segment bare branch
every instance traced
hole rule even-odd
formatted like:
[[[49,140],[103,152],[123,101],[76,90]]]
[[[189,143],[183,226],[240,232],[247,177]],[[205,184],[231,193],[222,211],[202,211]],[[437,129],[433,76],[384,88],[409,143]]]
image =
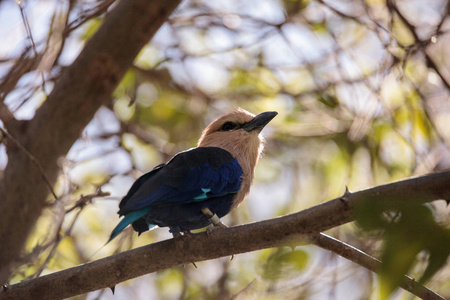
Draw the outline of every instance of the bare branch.
[[[387,1],[388,7],[395,11],[395,12],[413,36],[415,41],[415,45],[425,48],[423,52],[425,56],[427,66],[435,71],[442,81],[446,88],[450,90],[450,83],[445,77],[430,56],[426,51],[426,47],[427,47],[431,40],[429,39],[424,41],[420,39],[416,31],[416,27],[412,24],[409,21],[405,16],[400,10],[394,1],[391,0]],[[447,4],[445,11],[449,11],[449,5]],[[445,19],[445,15],[444,13],[443,19]],[[437,26],[440,28],[441,24]]]
[[[204,233],[185,236],[160,242],[125,252],[89,263],[41,277],[9,286],[0,292],[0,299],[61,299],[108,287],[113,287],[120,282],[146,274],[196,261],[202,261],[262,249],[283,246],[294,246],[304,244],[308,237],[313,237],[318,233],[354,220],[353,214],[355,206],[363,201],[380,201],[388,207],[392,200],[419,203],[429,202],[433,200],[450,198],[450,170],[405,180],[352,193],[346,191],[344,196],[294,214],[250,224],[233,227],[226,229],[219,229],[208,235]]]
[[[69,23],[64,32],[65,35],[67,35],[71,32],[75,30],[88,21],[95,17],[99,17],[101,14],[105,13],[110,6],[116,1],[114,0],[101,0],[97,6],[93,8],[86,11],[76,19],[70,23]]]
[[[32,33],[29,24],[28,19],[25,13],[22,5],[20,1],[16,1],[17,4],[21,13],[21,15],[27,35],[30,41],[35,57],[39,57],[36,47]],[[46,96],[47,94],[45,90],[45,81],[43,73],[41,69],[40,74],[42,82],[42,88],[43,92],[44,92]]]
[[[378,273],[381,266],[381,261],[371,256],[352,246],[345,243],[325,234],[321,233],[312,239],[313,244],[319,247],[341,256],[373,272]],[[403,275],[404,282],[399,286],[422,299],[433,300],[445,300],[444,298],[427,288],[417,282],[409,276]]]

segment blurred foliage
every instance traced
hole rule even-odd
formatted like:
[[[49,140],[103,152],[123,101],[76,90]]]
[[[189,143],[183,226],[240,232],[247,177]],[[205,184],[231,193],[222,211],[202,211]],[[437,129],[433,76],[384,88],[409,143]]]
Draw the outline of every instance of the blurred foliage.
[[[308,260],[308,256],[306,252],[301,250],[297,250],[291,249],[287,250],[283,248],[280,248],[272,252],[263,266],[262,278],[270,280],[277,280],[285,278],[289,278],[298,274],[306,267]]]
[[[383,263],[380,272],[380,297],[385,300],[403,280],[403,274],[409,274],[411,270],[416,263],[418,254],[423,251],[428,253],[428,264],[423,274],[417,281],[423,284],[428,280],[445,265],[450,254],[450,229],[437,221],[434,215],[432,209],[429,205],[405,204],[407,201],[391,201],[390,205],[391,209],[387,212],[385,205],[378,201],[364,201],[356,208],[357,214],[357,222],[361,225],[362,229],[369,231],[376,230],[382,230],[384,244],[380,259]]]
[[[218,116],[238,106],[255,113],[274,109],[280,113],[264,131],[266,148],[257,168],[255,181],[248,199],[224,221],[231,226],[299,211],[342,195],[346,187],[357,190],[450,167],[449,21],[447,1],[382,1],[264,0],[232,1],[185,1],[141,52],[113,95],[111,103],[100,110],[68,154],[60,163],[63,171],[55,188],[61,200],[49,203],[28,242],[22,266],[18,266],[12,282],[67,268],[83,262],[171,237],[165,228],[154,230],[139,237],[128,229],[115,241],[91,257],[104,243],[117,221],[117,204],[137,177],[180,151],[195,146],[203,128]],[[371,273],[313,247],[270,249],[236,256],[233,260],[223,259],[199,263],[197,269],[190,265],[153,274],[116,286],[116,297],[108,290],[78,297],[108,299],[127,298],[186,299],[377,299],[381,296],[404,300],[408,292],[393,292],[403,273],[420,280],[445,297],[450,298],[448,258],[450,213],[442,200],[425,206],[400,206],[387,211],[376,202],[366,202],[359,213],[357,226],[352,224],[331,230],[330,234],[384,261],[379,280],[374,280]],[[44,74],[47,91],[101,24],[112,1],[30,1],[25,4],[38,54],[55,54],[55,59],[45,64],[34,61],[35,68],[24,68],[25,59],[36,60],[28,47],[26,34],[18,35],[13,26],[23,26],[20,19],[7,23],[1,14],[18,9],[7,2],[0,3],[0,23],[7,42],[0,49],[0,98],[19,120],[31,118],[43,99],[39,77]],[[100,188],[111,193],[109,197],[94,197]],[[0,157],[2,168],[7,163],[3,147]],[[68,22],[49,22],[62,17]],[[65,42],[49,43],[58,37]]]

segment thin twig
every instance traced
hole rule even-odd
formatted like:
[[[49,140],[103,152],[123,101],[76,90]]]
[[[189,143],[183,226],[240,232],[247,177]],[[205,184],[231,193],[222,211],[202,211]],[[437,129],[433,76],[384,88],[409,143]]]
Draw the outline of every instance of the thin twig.
[[[249,290],[250,287],[255,283],[256,279],[254,279],[248,283],[245,287],[233,295],[232,296],[230,299],[230,300],[237,299],[237,298],[248,290]]]
[[[63,235],[59,232],[61,230],[63,222],[61,222],[56,234],[55,240],[50,251],[45,260],[39,268],[30,278],[34,278],[40,276],[41,274],[47,266],[54,255],[58,247],[62,240],[70,235],[74,225],[76,221],[80,215],[83,209],[83,207],[81,207],[81,208],[76,214],[72,220],[69,226],[69,227]]]
[[[77,29],[88,21],[94,19],[92,18],[98,17],[107,11],[110,6],[116,1],[114,0],[103,0],[103,1],[99,3],[96,7],[93,8],[83,12],[83,14],[78,17],[78,18],[67,24],[63,34],[67,35],[71,32]]]
[[[68,213],[79,207],[81,208],[85,206],[85,205],[93,200],[93,198],[101,197],[105,197],[110,195],[110,193],[108,192],[104,192],[100,189],[95,193],[87,195],[81,195],[81,196],[71,208],[67,209],[65,213],[67,214]]]
[[[36,46],[34,41],[29,23],[23,8],[21,0],[16,0],[16,2],[19,8],[26,32],[31,44],[35,57],[38,57],[38,52],[37,54]],[[42,70],[40,74],[42,82],[42,90],[46,96],[48,96],[45,89],[45,80],[44,75]]]
[[[51,246],[50,251],[45,260],[36,272],[27,279],[39,277],[51,260],[56,252],[57,248],[62,241],[64,239],[70,235],[77,219],[78,219],[81,213],[88,203],[92,201],[93,198],[100,197],[108,196],[111,194],[108,192],[104,192],[100,189],[95,193],[84,196],[82,194],[79,199],[75,203],[72,207],[66,210],[63,207],[63,216],[60,221],[55,231],[56,235],[52,240],[45,245],[40,248],[45,249]],[[68,213],[76,209],[76,208],[80,208],[76,213],[71,222],[67,230],[62,235],[60,232],[64,223],[66,217]]]
[[[434,70],[448,90],[450,90],[450,84],[437,66],[433,60],[426,51],[426,47],[428,46],[432,39],[425,40],[421,40],[416,31],[416,27],[412,24],[409,21],[400,10],[394,1],[390,0],[386,4],[397,14],[400,19],[408,29],[413,36],[414,40],[415,40],[414,45],[420,48],[424,48],[423,53],[425,57],[427,66]],[[448,6],[447,4],[446,11],[449,10]],[[443,17],[445,20],[445,13]]]
[[[38,161],[23,145],[4,129],[0,127],[0,130],[4,136],[16,144],[16,145],[38,168],[49,190],[52,194],[56,201],[58,198],[51,184],[49,179],[45,173],[44,169],[43,168]]]

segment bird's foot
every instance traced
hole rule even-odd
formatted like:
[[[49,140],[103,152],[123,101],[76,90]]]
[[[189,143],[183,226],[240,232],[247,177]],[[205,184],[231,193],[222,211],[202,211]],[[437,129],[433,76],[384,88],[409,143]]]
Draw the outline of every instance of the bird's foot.
[[[210,224],[212,225],[208,226],[206,231],[207,233],[207,235],[209,235],[215,230],[219,228],[228,228],[228,226],[219,220],[219,221],[216,225],[214,224]]]
[[[181,237],[183,235],[179,232],[173,232],[172,234],[174,239]]]
[[[169,227],[169,231],[173,236],[174,239],[181,237],[182,235],[179,229],[180,228],[174,227]]]
[[[219,228],[228,228],[228,226],[222,222],[221,222],[216,225],[211,224],[211,225],[207,227],[206,231],[209,236],[214,230],[215,230]]]
[[[212,213],[210,209],[206,208],[204,208],[203,207],[202,212],[208,218],[212,225],[207,228],[207,233],[208,235],[212,233],[212,231],[216,229],[217,227],[224,228],[228,228],[228,226],[224,224],[216,214]]]
[[[220,227],[221,228],[228,228],[228,226],[221,221],[216,214],[213,214],[208,208],[204,208],[203,207],[202,212],[205,216],[207,216],[211,223],[211,225],[207,227],[206,231],[207,235],[209,235],[215,230]],[[230,261],[233,260],[234,256],[233,254],[230,258]]]

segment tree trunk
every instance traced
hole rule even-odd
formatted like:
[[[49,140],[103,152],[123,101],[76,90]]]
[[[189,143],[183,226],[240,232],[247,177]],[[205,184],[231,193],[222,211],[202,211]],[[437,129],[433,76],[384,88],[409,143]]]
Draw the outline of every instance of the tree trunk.
[[[66,70],[56,83],[53,90],[32,120],[26,122],[13,120],[5,124],[11,136],[7,141],[8,164],[5,170],[3,179],[0,183],[0,202],[2,209],[2,216],[0,220],[0,282],[7,281],[15,264],[18,260],[28,237],[40,215],[50,191],[49,186],[54,186],[59,170],[57,159],[66,154],[95,114],[99,107],[109,101],[113,92],[143,46],[147,43],[178,5],[181,0],[121,0],[110,13],[94,36],[88,41],[85,47],[73,64]]]

